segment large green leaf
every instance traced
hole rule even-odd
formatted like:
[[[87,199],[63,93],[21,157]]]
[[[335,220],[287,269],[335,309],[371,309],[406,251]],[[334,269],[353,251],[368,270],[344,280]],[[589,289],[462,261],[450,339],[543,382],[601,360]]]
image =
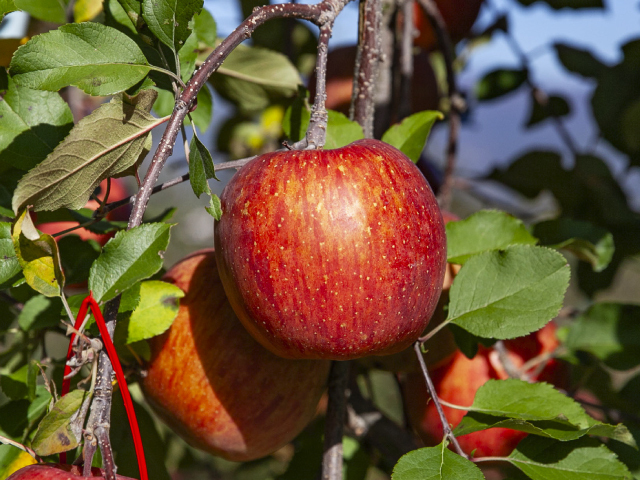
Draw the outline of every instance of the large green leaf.
[[[161,281],[144,281],[127,291],[123,296],[138,296],[137,301],[126,324],[126,339],[124,343],[128,344],[153,337],[166,331],[171,325],[177,316],[179,305],[179,299],[184,296],[184,291],[172,284]]]
[[[252,112],[262,110],[270,104],[272,98],[293,97],[297,92],[299,87],[302,83],[298,71],[286,56],[277,52],[257,47],[247,47],[241,45],[230,54],[219,69],[212,75],[211,80],[216,90],[224,97],[238,105],[242,110]],[[199,61],[203,62],[212,50],[207,50],[199,55]]]
[[[128,174],[133,167],[143,159],[146,153],[151,129],[162,123],[163,119],[157,119],[149,113],[157,94],[152,90],[147,90],[132,98],[115,98],[111,103],[105,104],[81,120],[73,129],[67,138],[41,163],[27,173],[20,181],[13,197],[13,209],[17,212],[26,205],[33,205],[35,210],[54,210],[65,207],[74,210],[82,208],[100,182],[109,177],[116,177]]]
[[[180,50],[188,38],[192,31],[190,24],[194,16],[200,12],[203,6],[203,0],[142,0],[142,15],[149,28],[156,36],[163,43],[171,48],[176,52]]]
[[[16,10],[18,9],[15,4],[15,0],[0,0],[0,21],[3,19],[6,14]]]
[[[540,239],[541,244],[568,251],[572,253],[578,258],[591,264],[594,271],[599,272],[605,269],[611,261],[615,250],[613,235],[605,229],[588,222],[578,221],[566,218],[539,222],[534,227],[534,235]]]
[[[28,13],[32,16],[41,20],[54,23],[65,23],[66,19],[65,4],[59,0],[13,0],[15,7]]]
[[[164,252],[168,245],[171,225],[162,223],[154,223],[152,224],[144,224],[127,231],[121,231],[103,247],[101,255],[92,265],[89,277],[89,287],[97,301],[102,302],[107,301],[131,287],[139,281],[148,278],[154,274],[162,267]]]
[[[190,182],[193,190],[196,196],[200,197],[203,193],[209,196],[210,200],[209,206],[206,209],[208,213],[218,220],[221,218],[221,210],[215,206],[219,204],[219,200],[213,200],[219,198],[212,193],[207,180],[211,178],[217,179],[211,154],[198,137],[194,134],[191,141],[189,155],[189,162]]]
[[[25,210],[14,224],[12,234],[13,245],[27,284],[40,293],[48,297],[55,296],[60,296],[65,281],[61,266],[57,245],[52,236],[38,232],[33,224],[29,213]]]
[[[434,447],[423,448],[410,452],[402,457],[395,466],[391,478],[395,480],[480,480],[484,478],[480,469],[470,461],[454,453],[443,443]]]
[[[61,311],[63,307],[61,300],[57,298],[49,298],[42,295],[37,295],[26,301],[18,317],[18,323],[21,329],[26,331],[35,330],[56,326],[60,324],[61,316]]]
[[[56,402],[51,410],[44,418],[41,422],[32,443],[32,447],[37,454],[43,456],[67,451],[76,448],[82,438],[82,427],[85,419],[80,418],[81,408],[85,400],[88,396],[88,392],[81,390],[74,390],[63,397]]]
[[[68,85],[75,85],[90,95],[108,95],[123,91],[133,86],[145,77],[151,68],[143,53],[134,41],[116,29],[97,23],[86,22],[79,24],[67,24],[54,31],[35,36],[15,52],[10,65],[10,73],[18,84],[35,89],[56,91]]]
[[[640,365],[640,306],[614,303],[597,303],[591,307],[571,324],[565,343],[566,347],[572,350],[585,351],[594,355],[611,368],[622,370],[627,370]]]
[[[73,116],[67,103],[55,92],[40,91],[20,86],[11,78],[6,79],[6,73],[4,69],[0,69],[0,77],[5,77],[7,87],[0,102],[0,164],[4,163],[23,170],[29,170],[44,159],[66,137],[73,126]]]
[[[529,436],[520,442],[516,449],[508,458],[510,462],[521,470],[532,480],[631,480],[632,476],[625,465],[617,459],[616,455],[595,439],[584,438],[571,442],[561,442],[534,436]]]
[[[557,252],[547,248],[524,245],[516,245],[500,251],[492,251],[477,255],[468,260],[457,275],[450,290],[450,302],[448,319],[475,335],[500,339],[515,338],[539,329],[557,315],[562,305],[564,295],[569,283],[570,269],[564,257]]]
[[[423,111],[414,114],[406,118],[399,124],[394,125],[385,132],[382,137],[382,141],[386,142],[402,151],[406,155],[415,163],[419,158],[432,127],[436,121],[444,118],[441,112],[435,111]]]
[[[20,264],[13,246],[13,240],[11,234],[11,224],[6,222],[0,222],[0,288],[4,287],[5,285],[13,283],[17,276],[21,270]]]
[[[447,242],[447,258],[449,262],[463,264],[472,256],[483,252],[503,249],[508,246],[518,244],[533,245],[538,242],[529,232],[522,221],[504,212],[492,210],[485,210],[473,214],[466,219],[458,221],[448,222],[446,226]]]
[[[214,47],[217,39],[217,25],[211,13],[204,7],[199,14],[194,17],[194,25],[193,30],[199,42],[203,43],[209,47]]]

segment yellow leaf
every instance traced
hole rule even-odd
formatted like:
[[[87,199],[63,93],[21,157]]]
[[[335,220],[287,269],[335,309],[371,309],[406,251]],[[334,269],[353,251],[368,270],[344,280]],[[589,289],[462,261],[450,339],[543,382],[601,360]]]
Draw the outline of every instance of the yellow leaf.
[[[103,0],[77,0],[74,6],[74,18],[75,22],[79,23],[89,21],[94,19],[103,9]]]

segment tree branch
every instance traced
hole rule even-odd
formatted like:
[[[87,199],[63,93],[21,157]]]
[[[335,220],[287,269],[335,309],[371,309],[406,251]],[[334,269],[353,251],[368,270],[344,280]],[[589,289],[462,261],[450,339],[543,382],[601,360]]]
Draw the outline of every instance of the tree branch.
[[[445,176],[439,198],[441,208],[449,209],[451,201],[451,193],[457,153],[457,148],[460,124],[460,113],[464,108],[464,102],[458,91],[455,74],[453,67],[454,52],[453,45],[447,30],[446,25],[436,5],[434,0],[418,0],[436,35],[445,63],[447,77],[448,95],[450,103],[449,120],[449,134],[446,155]]]
[[[350,117],[362,126],[365,138],[373,138],[374,134],[375,93],[378,70],[378,63],[381,53],[381,41],[380,34],[382,10],[381,0],[360,0],[359,31],[358,49],[356,59],[356,66],[350,111]]]
[[[322,480],[342,480],[342,475],[343,452],[342,447],[343,428],[346,414],[347,396],[346,392],[349,374],[350,363],[347,361],[333,361],[330,372],[328,393],[329,399],[325,424],[325,431],[324,448],[322,466]]]

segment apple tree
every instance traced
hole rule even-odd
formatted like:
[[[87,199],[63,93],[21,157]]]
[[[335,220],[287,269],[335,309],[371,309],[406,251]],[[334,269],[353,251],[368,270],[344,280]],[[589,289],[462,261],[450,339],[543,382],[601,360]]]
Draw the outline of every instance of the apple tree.
[[[551,479],[629,479],[638,477],[640,310],[634,270],[640,250],[640,214],[632,207],[627,179],[612,172],[610,152],[631,176],[640,164],[638,125],[640,38],[625,41],[618,61],[609,64],[582,47],[562,43],[545,46],[569,74],[594,84],[586,111],[597,132],[596,147],[576,138],[565,123],[574,108],[568,99],[540,87],[532,59],[518,44],[509,16],[487,0],[358,0],[357,46],[332,49],[335,22],[357,3],[344,0],[266,4],[253,0],[234,0],[244,19],[225,36],[217,34],[221,3],[203,1],[109,0],[0,0],[0,16],[20,9],[31,18],[26,38],[0,39],[0,389],[0,479],[61,478],[94,474],[108,478],[335,479],[510,478]],[[467,178],[456,167],[463,124],[477,104],[496,103],[527,91],[530,113],[524,132],[551,124],[564,148],[539,144],[481,178]],[[146,209],[166,191],[186,190],[177,207],[206,211],[207,245],[216,249],[192,252],[175,237],[195,227],[172,207],[151,216]],[[466,92],[458,77],[484,44],[506,39],[520,65],[505,68],[497,62]],[[511,0],[521,8],[537,3],[554,10],[605,10],[602,0]],[[446,139],[441,166],[424,153],[432,127]],[[471,30],[482,7],[492,21]],[[165,252],[177,252],[180,262],[165,262]],[[169,166],[180,176],[163,181]]]

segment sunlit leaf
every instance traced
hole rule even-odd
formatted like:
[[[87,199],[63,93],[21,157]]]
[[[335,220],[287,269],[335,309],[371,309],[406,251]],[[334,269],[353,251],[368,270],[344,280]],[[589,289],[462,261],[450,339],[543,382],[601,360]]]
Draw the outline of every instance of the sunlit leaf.
[[[564,257],[557,252],[547,248],[524,245],[515,245],[504,250],[487,252],[474,256],[468,260],[456,276],[450,291],[450,301],[448,319],[477,336],[501,339],[515,338],[539,329],[557,315],[562,306],[564,295],[569,283],[570,269]]]
[[[40,293],[48,297],[60,295],[64,284],[64,276],[61,269],[58,249],[55,241],[52,236],[39,233],[33,224],[29,213],[25,210],[15,222],[12,233],[13,245],[27,284]]]
[[[162,223],[153,224],[144,224],[127,231],[121,231],[103,247],[101,255],[92,265],[89,277],[89,287],[98,302],[107,301],[131,287],[139,281],[148,278],[162,268],[164,252],[168,244],[171,225]]]
[[[98,23],[86,22],[79,24],[66,24],[57,29],[34,37],[17,50],[11,62],[10,72],[15,81],[22,86],[43,90],[56,91],[68,85],[74,85],[91,95],[108,95],[123,91],[133,86],[145,77],[151,68],[143,53],[134,41],[116,29]]]
[[[11,224],[6,222],[0,222],[0,287],[4,287],[6,284],[11,283],[20,272],[21,268],[13,246],[13,240],[11,234]]]
[[[151,30],[161,42],[173,49],[176,52],[180,50],[191,33],[190,23],[194,16],[200,12],[203,6],[203,0],[142,0],[142,14],[145,21]]]
[[[414,114],[406,118],[399,124],[394,125],[387,130],[382,137],[382,141],[392,145],[407,155],[414,163],[417,162],[424,148],[426,140],[435,122],[444,118],[441,112],[433,111],[423,111]]]
[[[485,479],[480,469],[470,461],[448,449],[442,442],[439,446],[418,449],[408,453],[401,458],[396,465],[391,476],[392,480],[457,480],[461,479],[470,480],[480,480]]]
[[[57,23],[66,23],[66,14],[64,4],[58,0],[12,0],[16,8],[25,11],[34,17],[48,22]]]

